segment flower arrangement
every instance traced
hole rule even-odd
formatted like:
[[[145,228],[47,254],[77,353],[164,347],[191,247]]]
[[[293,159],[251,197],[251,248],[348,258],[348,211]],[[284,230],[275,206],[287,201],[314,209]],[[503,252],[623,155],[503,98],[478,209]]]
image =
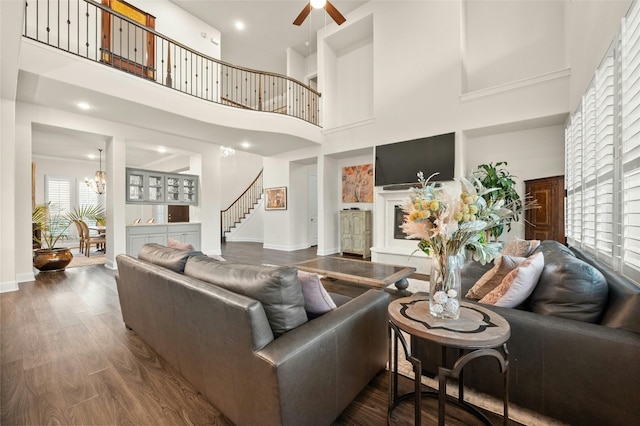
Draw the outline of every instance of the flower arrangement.
[[[483,188],[479,182],[473,183],[466,179],[460,179],[461,191],[459,195],[453,194],[446,189],[429,182],[435,174],[426,179],[421,171],[417,173],[421,187],[413,189],[414,193],[402,208],[405,214],[402,230],[410,238],[420,238],[417,249],[432,257],[436,268],[435,273],[432,266],[430,301],[431,314],[438,316],[457,318],[459,307],[459,267],[465,248],[473,252],[473,259],[485,264],[498,255],[501,247],[499,243],[486,240],[484,231],[493,228],[513,216],[514,212],[509,208],[504,199],[486,200],[484,196],[496,188]],[[458,273],[457,278],[452,274]]]

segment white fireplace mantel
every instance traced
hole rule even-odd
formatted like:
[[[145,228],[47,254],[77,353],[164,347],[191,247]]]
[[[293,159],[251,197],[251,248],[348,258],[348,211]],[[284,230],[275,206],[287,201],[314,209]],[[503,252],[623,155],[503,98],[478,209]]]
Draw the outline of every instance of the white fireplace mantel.
[[[376,187],[374,203],[374,245],[371,249],[372,261],[380,263],[415,267],[418,273],[429,274],[430,270],[430,260],[423,252],[416,251],[418,242],[414,240],[398,239],[394,238],[395,207],[404,204],[413,192],[409,189],[395,190],[385,190],[381,187]]]

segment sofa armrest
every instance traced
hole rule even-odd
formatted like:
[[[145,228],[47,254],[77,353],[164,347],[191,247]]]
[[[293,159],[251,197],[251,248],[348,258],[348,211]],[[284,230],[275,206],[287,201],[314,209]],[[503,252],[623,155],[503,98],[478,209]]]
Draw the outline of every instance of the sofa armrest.
[[[640,417],[640,370],[637,364],[640,357],[640,334],[594,324],[538,314],[521,310],[496,307],[488,308],[503,316],[511,325],[511,337],[507,343],[510,354],[510,402],[556,419],[573,424],[627,424]],[[502,394],[502,379],[493,360],[479,359],[465,368],[465,384],[482,392],[497,396]],[[414,351],[424,363],[424,371],[430,375],[434,372],[435,359],[439,359],[440,349],[427,342],[414,340]],[[452,350],[448,356],[448,362],[455,356]]]
[[[282,424],[309,424],[310,419],[319,424],[330,424],[385,365],[387,360],[387,309],[390,295],[380,290],[370,290],[334,310],[302,325],[278,338],[256,353],[264,362],[264,374],[274,377],[261,383],[276,381],[281,405]]]

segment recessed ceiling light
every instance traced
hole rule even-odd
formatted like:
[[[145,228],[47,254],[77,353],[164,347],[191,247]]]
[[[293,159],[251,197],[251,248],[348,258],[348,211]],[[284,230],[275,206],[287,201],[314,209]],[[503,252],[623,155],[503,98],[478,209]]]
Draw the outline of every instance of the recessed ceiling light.
[[[241,21],[236,21],[234,25],[237,30],[241,31],[245,29],[245,24]]]
[[[95,154],[88,154],[87,156],[88,158],[93,160],[94,158],[95,160],[96,156]]]
[[[164,153],[166,152],[166,148],[162,146],[158,147],[157,151],[160,153]]]
[[[83,110],[87,110],[91,108],[91,106],[89,103],[82,101],[76,103],[77,107]]]
[[[244,141],[246,142],[242,142],[241,145],[243,148],[247,148],[251,147],[251,143]]]

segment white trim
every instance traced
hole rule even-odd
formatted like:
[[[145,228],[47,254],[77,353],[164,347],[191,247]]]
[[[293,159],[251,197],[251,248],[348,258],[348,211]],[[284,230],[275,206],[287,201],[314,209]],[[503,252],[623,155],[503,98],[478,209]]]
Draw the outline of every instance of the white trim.
[[[35,280],[35,276],[33,272],[34,271],[27,273],[16,274],[16,280],[18,283],[34,281]]]
[[[108,260],[109,259],[105,260],[105,268],[116,271],[118,270],[116,261]]]
[[[18,283],[15,281],[6,281],[8,282],[4,282],[0,283],[0,293],[10,292],[19,290]]]
[[[265,249],[269,249],[283,251],[293,251],[306,249],[310,248],[308,244],[303,244],[295,246],[273,245],[275,244],[263,244],[263,248]]]
[[[336,254],[340,252],[339,249],[340,248],[329,248],[331,249],[320,250],[318,249],[316,254],[319,256],[324,256]]]
[[[326,128],[322,129],[322,134],[325,135],[341,131],[347,130],[353,128],[371,124],[375,123],[375,118],[369,118],[357,121],[351,123],[330,128]]]
[[[513,82],[506,83],[491,87],[466,93],[460,95],[460,100],[464,102],[518,89],[541,84],[551,81],[570,77],[571,73],[571,67],[563,69],[530,77]]]
[[[245,237],[234,237],[232,232],[229,233],[229,236],[225,236],[225,240],[229,242],[247,242],[260,243],[264,243],[263,238]]]

